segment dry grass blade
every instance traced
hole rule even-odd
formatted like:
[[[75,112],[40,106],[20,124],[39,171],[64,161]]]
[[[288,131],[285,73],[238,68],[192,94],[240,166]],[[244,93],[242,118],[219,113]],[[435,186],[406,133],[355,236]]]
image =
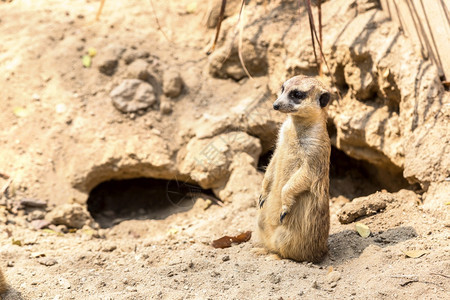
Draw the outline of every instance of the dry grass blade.
[[[323,45],[322,32],[322,17],[321,4],[321,0],[318,0],[318,11],[319,29],[319,41],[320,45]],[[322,76],[322,56],[319,62],[319,76]]]
[[[221,9],[219,14],[219,18],[217,23],[216,32],[213,44],[209,50],[208,49],[207,55],[211,54],[214,50],[216,46],[217,41],[219,36],[221,24],[223,20],[225,12],[226,4],[226,0],[222,0]]]
[[[96,21],[98,21],[100,17],[102,10],[104,6],[105,0],[101,0],[100,6],[97,12],[96,16],[95,20],[96,18]]]
[[[331,70],[325,57],[323,52],[322,41],[322,35],[321,31],[322,31],[321,25],[322,21],[321,14],[321,1],[319,0],[319,13],[320,39],[317,33],[312,12],[311,0],[304,0],[304,1],[308,14],[312,42],[315,59],[318,66],[318,71],[320,76],[322,74],[321,67],[321,62],[319,62],[316,52],[315,41],[317,41],[321,59],[325,64],[328,71],[331,75]],[[334,77],[330,76],[333,86],[337,87]],[[340,100],[342,100],[342,96],[337,88],[337,93]]]
[[[156,11],[154,7],[153,2],[152,0],[149,0],[150,4],[152,8],[152,12],[153,14],[158,27],[158,29],[169,42],[172,42],[165,33],[164,31],[163,31],[158,18],[156,14]]]
[[[246,0],[242,0],[238,21],[239,29],[239,33],[238,52],[238,56],[241,64],[247,76],[251,79],[253,79],[245,65],[242,54],[242,45],[243,37],[244,19],[245,15],[244,17],[245,4]]]

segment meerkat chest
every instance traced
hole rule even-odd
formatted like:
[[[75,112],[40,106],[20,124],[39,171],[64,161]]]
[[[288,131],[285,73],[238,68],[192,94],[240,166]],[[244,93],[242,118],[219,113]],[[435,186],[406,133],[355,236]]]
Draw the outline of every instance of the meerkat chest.
[[[280,131],[279,138],[276,151],[278,152],[279,161],[278,162],[278,167],[283,170],[286,175],[295,171],[300,168],[304,160],[305,160],[306,150],[303,144],[302,137],[298,135],[295,128],[288,118],[283,125]]]

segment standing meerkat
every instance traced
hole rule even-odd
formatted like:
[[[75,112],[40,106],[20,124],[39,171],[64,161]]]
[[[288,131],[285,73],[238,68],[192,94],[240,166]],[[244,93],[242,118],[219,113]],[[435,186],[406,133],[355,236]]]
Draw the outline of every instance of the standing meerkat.
[[[273,104],[273,108],[288,115],[279,132],[276,148],[266,171],[262,184],[262,191],[259,202],[258,226],[259,236],[266,248],[282,257],[302,261],[319,262],[328,251],[327,243],[330,225],[329,206],[329,168],[331,147],[326,125],[327,114],[324,110],[330,99],[330,93],[320,81],[312,77],[300,76],[295,76],[284,83],[281,89],[281,94]]]

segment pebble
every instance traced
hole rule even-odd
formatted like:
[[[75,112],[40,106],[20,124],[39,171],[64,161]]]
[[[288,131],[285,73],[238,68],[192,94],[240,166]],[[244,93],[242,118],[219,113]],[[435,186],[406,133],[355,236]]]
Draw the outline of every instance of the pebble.
[[[145,109],[155,104],[156,104],[157,100],[153,86],[146,82],[138,79],[126,79],[113,89],[110,94],[114,107],[124,113],[130,113],[135,112],[139,110]]]
[[[340,272],[336,271],[333,271],[329,273],[326,277],[326,281],[329,283],[334,283],[338,281],[339,279],[340,281],[341,276]]]
[[[149,65],[145,60],[139,59],[137,60],[136,60],[128,66],[127,71],[127,78],[135,79],[139,79],[145,81],[149,80],[150,74],[148,71]]]
[[[165,95],[171,98],[175,98],[179,96],[181,94],[183,87],[183,81],[178,71],[174,70],[169,70],[164,73],[163,78],[163,91]]]
[[[89,213],[86,208],[77,203],[71,204],[67,203],[56,207],[50,212],[46,216],[46,220],[50,221],[53,225],[64,225],[70,228],[74,228],[81,229],[84,225],[92,223],[93,221]]]
[[[118,246],[114,245],[110,244],[112,245],[107,245],[103,246],[102,251],[105,252],[111,252],[117,249],[117,247]]]
[[[100,72],[100,73],[110,76],[114,74],[116,70],[118,65],[118,61],[116,58],[112,57],[104,57],[98,62],[99,64],[98,69]]]
[[[57,262],[55,259],[49,258],[43,258],[39,260],[39,262],[41,265],[48,266],[52,266],[58,263]]]
[[[222,261],[225,262],[230,260],[230,256],[226,255],[222,257]]]
[[[67,279],[61,277],[57,279],[59,280],[58,281],[59,285],[60,285],[65,289],[69,289],[71,288],[71,284],[70,283]]]
[[[126,289],[128,292],[137,292],[137,289],[136,288],[131,286],[127,286]]]
[[[42,208],[45,208],[47,205],[48,204],[44,201],[38,199],[28,198],[24,198],[20,200],[20,205],[24,207]]]

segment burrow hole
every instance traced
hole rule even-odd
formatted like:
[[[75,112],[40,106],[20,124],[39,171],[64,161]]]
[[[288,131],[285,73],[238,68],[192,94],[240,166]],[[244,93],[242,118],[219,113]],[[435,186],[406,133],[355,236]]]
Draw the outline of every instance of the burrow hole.
[[[103,182],[96,186],[90,193],[87,202],[88,211],[99,224],[102,228],[109,228],[125,220],[135,219],[142,220],[150,219],[159,220],[164,219],[173,214],[190,210],[193,206],[199,197],[210,199],[215,198],[211,190],[205,190],[194,184],[176,180],[164,180],[149,178],[134,178],[136,179],[112,180]]]

